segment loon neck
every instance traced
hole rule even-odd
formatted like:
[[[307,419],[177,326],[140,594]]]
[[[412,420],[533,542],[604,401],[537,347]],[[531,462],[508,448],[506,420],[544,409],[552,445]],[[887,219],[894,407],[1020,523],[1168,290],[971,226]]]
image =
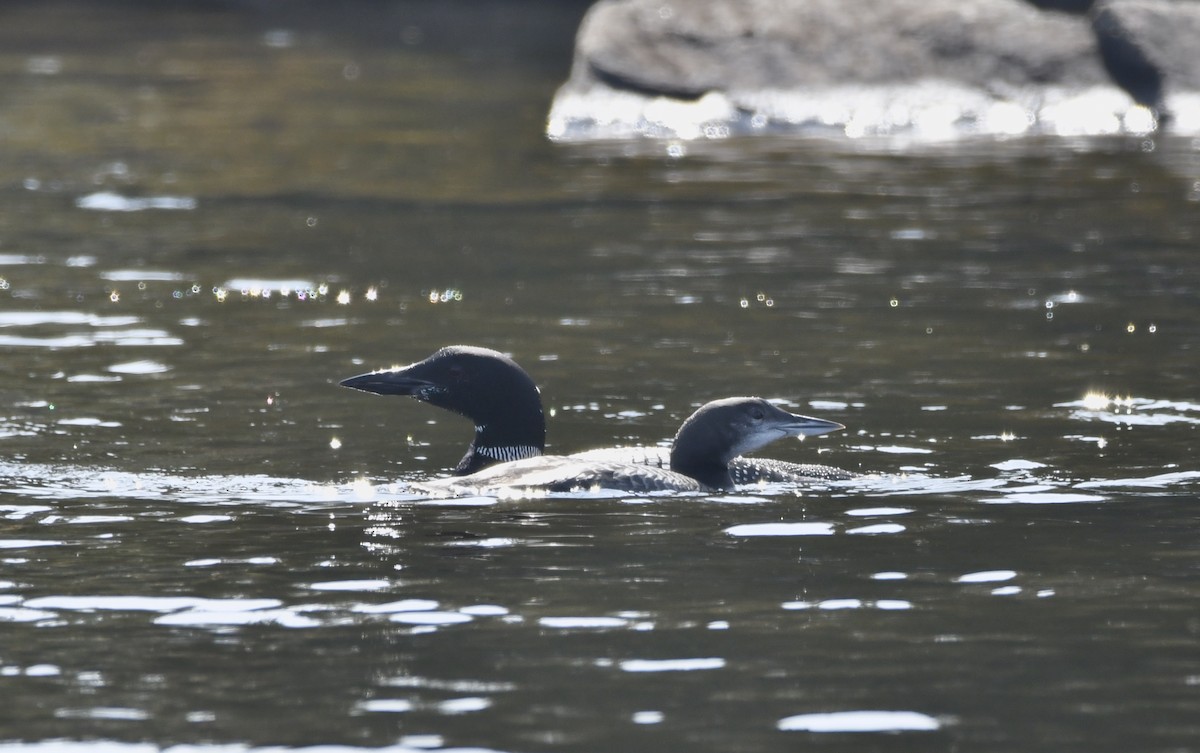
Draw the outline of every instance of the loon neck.
[[[701,484],[716,490],[727,490],[736,487],[727,463],[696,461],[684,455],[673,451],[671,455],[670,470],[691,477]]]
[[[476,425],[475,430],[475,437],[464,456],[454,470],[455,475],[467,475],[494,464],[543,455],[545,438],[544,420],[525,424],[530,429],[523,434],[512,430],[498,431],[492,429],[490,424]],[[541,418],[540,405],[537,418]]]
[[[735,485],[728,466],[734,454],[732,444],[735,438],[726,418],[711,413],[702,408],[685,421],[673,440],[670,455],[670,470],[689,476],[704,486],[719,490],[732,489]]]

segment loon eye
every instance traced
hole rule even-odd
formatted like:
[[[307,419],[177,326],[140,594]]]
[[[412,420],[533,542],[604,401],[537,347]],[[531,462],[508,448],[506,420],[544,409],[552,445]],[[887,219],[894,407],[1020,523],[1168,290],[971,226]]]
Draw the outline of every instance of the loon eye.
[[[449,367],[449,375],[452,380],[457,383],[461,383],[469,381],[469,376],[465,368],[456,364]]]
[[[761,421],[765,418],[765,411],[759,406],[754,406],[750,408],[749,415],[752,420],[756,422]]]

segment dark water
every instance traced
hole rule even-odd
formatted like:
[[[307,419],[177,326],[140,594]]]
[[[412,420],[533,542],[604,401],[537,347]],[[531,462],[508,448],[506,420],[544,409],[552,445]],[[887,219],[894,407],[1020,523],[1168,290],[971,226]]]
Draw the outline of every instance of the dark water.
[[[0,737],[6,750],[231,750],[328,745],[353,749],[545,751],[776,750],[1186,751],[1200,746],[1200,585],[1197,349],[1200,345],[1200,145],[1185,139],[967,141],[945,145],[762,139],[713,143],[549,144],[543,135],[547,104],[566,72],[579,4],[450,2],[310,7],[8,4],[0,12],[0,395]],[[848,425],[847,432],[762,453],[869,472],[856,482],[705,497],[426,501],[407,491],[405,481],[439,475],[459,458],[472,432],[465,421],[407,400],[375,398],[335,387],[339,377],[418,358],[456,341],[509,351],[541,384],[553,450],[664,440],[699,402],[731,394],[761,394]]]

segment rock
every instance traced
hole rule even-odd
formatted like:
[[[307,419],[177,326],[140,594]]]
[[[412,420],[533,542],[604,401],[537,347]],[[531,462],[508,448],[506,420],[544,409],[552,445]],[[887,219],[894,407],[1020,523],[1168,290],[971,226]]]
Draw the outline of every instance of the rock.
[[[1039,10],[1021,0],[716,0],[609,0],[598,3],[584,19],[577,41],[577,72],[622,89],[694,99],[713,89],[728,93],[848,83],[873,84],[940,78],[985,88],[996,85],[1095,84],[1108,81],[1096,55],[1096,45],[1086,19]]]
[[[1134,102],[1112,80],[1102,61],[1093,25],[1098,22],[1081,13],[1091,0],[1040,0],[1047,5],[1075,10],[1075,14],[1043,9],[1023,0],[607,0],[600,0],[586,15],[578,33],[571,77],[554,98],[547,129],[552,138],[643,135],[692,137],[815,124],[856,134],[914,131],[1106,133],[1122,131]],[[1140,122],[1154,125],[1148,112]]]
[[[1195,96],[1200,90],[1200,3],[1180,0],[1102,0],[1094,7],[1092,21],[1103,61],[1113,79],[1127,90],[1138,102],[1165,114],[1187,106],[1175,100],[1177,96]]]

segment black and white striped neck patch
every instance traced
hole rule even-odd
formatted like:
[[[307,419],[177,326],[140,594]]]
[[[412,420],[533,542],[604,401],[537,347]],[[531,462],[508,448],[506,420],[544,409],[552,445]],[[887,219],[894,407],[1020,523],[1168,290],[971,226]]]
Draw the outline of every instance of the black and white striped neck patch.
[[[516,446],[485,446],[476,448],[476,453],[496,461],[505,462],[540,456],[542,452],[538,447],[524,445]]]

